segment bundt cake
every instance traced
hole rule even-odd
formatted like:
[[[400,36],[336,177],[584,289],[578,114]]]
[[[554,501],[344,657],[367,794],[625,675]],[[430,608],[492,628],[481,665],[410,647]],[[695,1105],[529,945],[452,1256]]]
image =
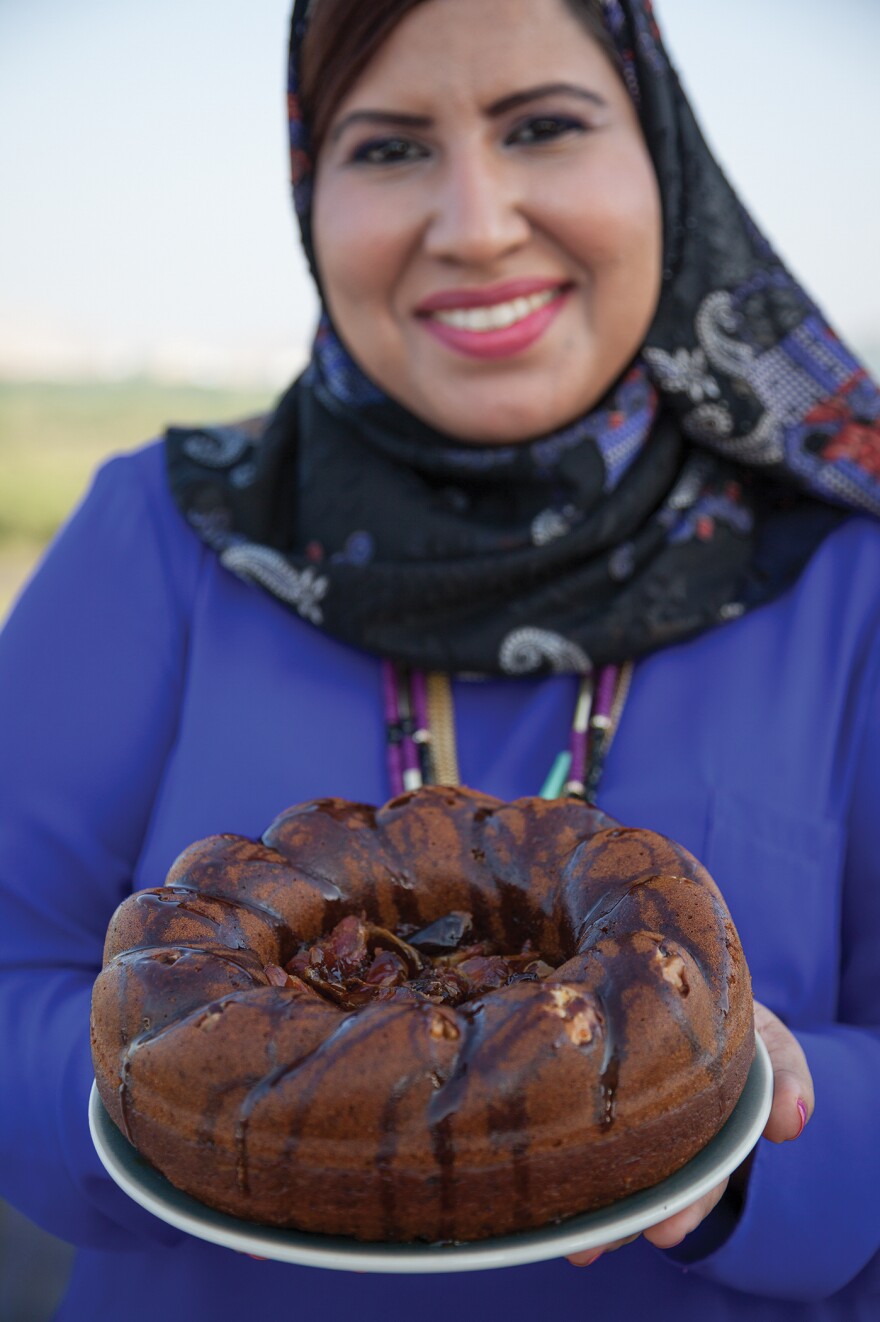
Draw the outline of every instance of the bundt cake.
[[[724,1124],[742,1091],[754,1052],[751,984],[737,934],[715,884],[692,855],[659,834],[626,828],[578,801],[525,799],[509,804],[476,792],[433,787],[402,795],[379,809],[334,799],[305,803],[281,814],[258,842],[228,834],[191,845],[174,864],[163,888],[135,892],[113,915],[92,1003],[93,1058],[100,1097],[118,1128],[174,1185],[219,1210],[251,1221],[373,1241],[468,1241],[540,1226],[604,1205],[663,1179],[688,1161]]]

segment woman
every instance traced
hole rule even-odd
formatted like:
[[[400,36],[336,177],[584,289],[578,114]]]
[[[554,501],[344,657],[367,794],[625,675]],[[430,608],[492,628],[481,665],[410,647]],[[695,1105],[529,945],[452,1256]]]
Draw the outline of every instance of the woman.
[[[698,135],[646,4],[565,0],[320,0],[293,13],[291,114],[297,208],[326,309],[310,367],[268,421],[170,434],[166,445],[108,465],[25,596],[2,641],[5,830],[3,1040],[14,1067],[2,1126],[7,1194],[38,1222],[83,1246],[61,1319],[234,1317],[251,1308],[374,1317],[411,1304],[423,1317],[578,1310],[596,1317],[866,1318],[876,1313],[880,1232],[871,1084],[880,1081],[877,868],[871,797],[880,775],[878,528],[846,511],[878,512],[879,396],[741,210]],[[157,884],[188,842],[218,830],[257,835],[283,805],[328,793],[377,803],[419,768],[392,757],[387,783],[381,680],[394,735],[425,672],[436,673],[433,736],[452,699],[462,780],[507,799],[538,791],[567,738],[582,673],[617,683],[617,737],[566,773],[571,793],[595,792],[610,813],[681,839],[717,876],[742,934],[777,1075],[769,1139],[725,1188],[581,1273],[560,1261],[499,1273],[418,1279],[319,1273],[250,1260],[186,1238],[141,1212],[105,1178],[86,1134],[88,1000],[110,911],[131,889]]]

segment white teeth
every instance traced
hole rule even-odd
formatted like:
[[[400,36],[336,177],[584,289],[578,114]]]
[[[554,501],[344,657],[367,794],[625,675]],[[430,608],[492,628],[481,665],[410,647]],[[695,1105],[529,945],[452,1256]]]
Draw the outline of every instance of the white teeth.
[[[436,311],[431,314],[433,318],[456,329],[472,332],[488,332],[508,328],[545,306],[557,297],[558,289],[549,289],[542,292],[489,306],[471,308]]]

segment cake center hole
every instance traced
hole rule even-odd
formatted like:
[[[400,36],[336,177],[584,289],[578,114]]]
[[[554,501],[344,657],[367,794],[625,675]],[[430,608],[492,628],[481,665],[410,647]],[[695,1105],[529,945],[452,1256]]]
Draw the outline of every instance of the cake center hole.
[[[356,1009],[373,1001],[409,999],[457,1006],[484,993],[520,981],[540,981],[554,972],[554,966],[527,939],[518,951],[500,950],[491,940],[479,939],[470,912],[454,910],[421,929],[403,928],[392,932],[354,914],[345,917],[327,934],[299,950],[283,969],[266,969],[272,983],[296,987],[298,981],[344,1008]]]

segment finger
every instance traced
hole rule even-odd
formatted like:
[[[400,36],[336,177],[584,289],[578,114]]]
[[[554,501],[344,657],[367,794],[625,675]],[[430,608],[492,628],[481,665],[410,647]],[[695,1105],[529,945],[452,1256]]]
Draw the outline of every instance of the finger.
[[[792,1140],[799,1137],[814,1110],[815,1100],[812,1078],[803,1050],[793,1035],[777,1016],[764,1006],[755,1002],[755,1025],[769,1053],[774,1075],[774,1093],[770,1116],[763,1132],[765,1137],[776,1143]]]
[[[568,1261],[576,1266],[589,1266],[606,1253],[612,1252],[633,1242],[640,1237],[639,1233],[631,1236],[615,1241],[601,1247],[568,1256]]]
[[[587,1251],[573,1255],[569,1255],[567,1259],[569,1263],[577,1267],[587,1267],[591,1265],[604,1255],[604,1248],[591,1251]]]
[[[680,1212],[648,1229],[644,1233],[644,1238],[657,1247],[663,1249],[668,1249],[676,1246],[704,1220],[719,1202],[726,1190],[729,1181],[725,1180],[708,1193]]]

